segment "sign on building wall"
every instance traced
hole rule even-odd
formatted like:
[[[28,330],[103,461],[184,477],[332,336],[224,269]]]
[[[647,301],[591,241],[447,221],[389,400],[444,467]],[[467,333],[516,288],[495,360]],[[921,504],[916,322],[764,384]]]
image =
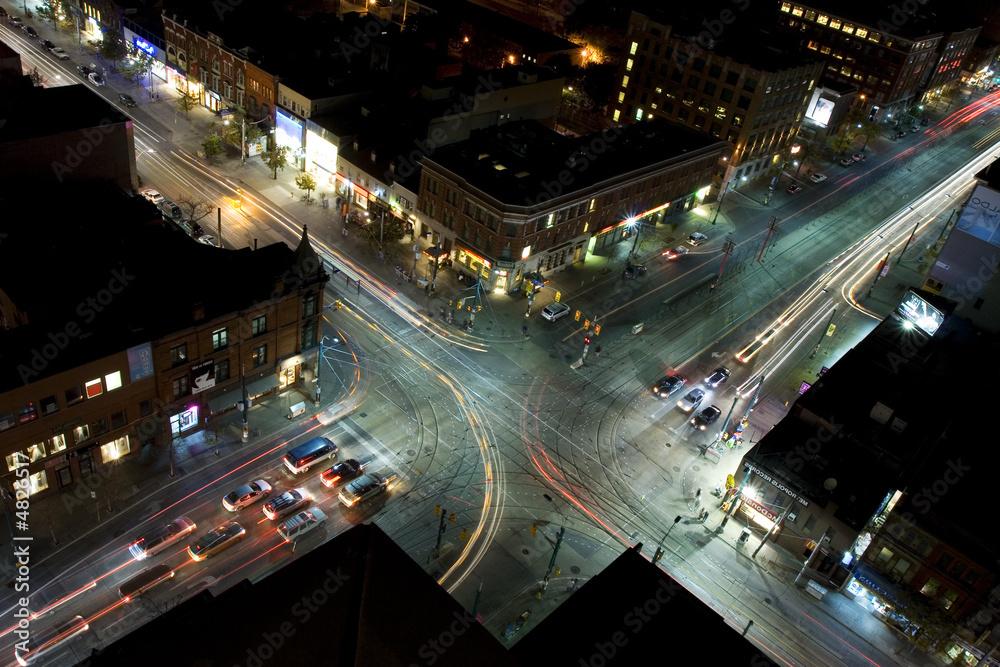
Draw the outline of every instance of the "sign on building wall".
[[[209,360],[200,364],[193,366],[191,370],[191,380],[190,384],[192,394],[196,394],[215,386],[215,377],[214,360]]]
[[[136,382],[140,380],[154,375],[154,370],[153,359],[150,342],[127,349],[127,356],[131,382]]]

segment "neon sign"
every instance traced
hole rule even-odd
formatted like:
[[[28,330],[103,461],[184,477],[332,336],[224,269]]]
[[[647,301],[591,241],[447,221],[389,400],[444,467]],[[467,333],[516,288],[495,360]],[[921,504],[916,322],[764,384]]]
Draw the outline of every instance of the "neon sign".
[[[152,57],[155,56],[156,48],[152,45],[144,40],[140,38],[136,37],[134,40],[134,44],[137,49],[146,53]]]

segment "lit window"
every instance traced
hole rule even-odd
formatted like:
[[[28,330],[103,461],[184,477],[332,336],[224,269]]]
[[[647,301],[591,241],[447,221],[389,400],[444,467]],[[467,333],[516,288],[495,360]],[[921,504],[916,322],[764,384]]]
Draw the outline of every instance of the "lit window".
[[[794,7],[791,13],[795,16],[800,17],[803,15],[803,9],[800,7]]]
[[[842,31],[849,34],[853,34],[854,32],[854,26],[851,24],[844,24],[842,28]]]
[[[644,116],[644,111],[640,108],[636,110],[636,114],[635,116],[636,120],[642,120]]]
[[[620,118],[620,113],[621,113],[619,109],[615,109],[613,113],[613,120],[614,122],[618,122]]]
[[[632,67],[633,67],[634,61],[630,58],[628,58],[626,64],[626,71],[631,71]]]
[[[85,383],[85,394],[88,399],[101,395],[103,392],[100,378]]]
[[[826,25],[827,24],[829,20],[828,16],[824,15],[819,15],[816,20],[816,22],[822,25]]]
[[[105,376],[105,382],[106,390],[110,392],[122,387],[121,374],[118,370],[115,372]]]
[[[227,331],[226,327],[212,332],[213,350],[217,350],[227,346],[228,342]]]
[[[841,28],[841,21],[838,19],[833,19],[829,22],[829,26],[831,29],[838,30]]]
[[[629,53],[631,55],[635,55],[637,51],[638,46],[638,42],[632,42]]]
[[[791,4],[786,2],[783,2],[780,9],[783,12],[787,13],[791,11]]]
[[[267,344],[263,344],[253,348],[252,353],[252,364],[254,368],[262,366],[267,362]]]
[[[49,440],[50,448],[50,453],[53,454],[57,453],[66,449],[65,435],[60,434],[55,436]]]
[[[48,488],[47,477],[45,470],[40,472],[33,474],[26,478],[15,480],[14,484],[15,490],[23,490],[30,496],[38,492]]]
[[[113,441],[101,446],[102,463],[109,463],[118,459],[128,454],[130,450],[129,441],[129,437],[126,435]]]
[[[626,74],[623,78],[622,83],[622,87],[627,87],[629,80],[629,78]]]
[[[940,587],[940,582],[934,578],[930,578],[920,590],[921,593],[928,597],[932,598],[936,597],[937,592]]]
[[[619,103],[623,103],[625,99],[625,95],[624,91],[620,91],[619,93],[618,100]]]
[[[45,457],[46,453],[45,442],[31,445],[27,449],[30,462],[34,462]]]
[[[89,425],[82,425],[77,427],[73,429],[74,439],[74,444],[79,444],[90,438],[90,429]]]
[[[6,456],[6,460],[9,471],[13,471],[19,468],[27,466],[29,462],[28,456],[24,452],[16,451],[11,454]]]

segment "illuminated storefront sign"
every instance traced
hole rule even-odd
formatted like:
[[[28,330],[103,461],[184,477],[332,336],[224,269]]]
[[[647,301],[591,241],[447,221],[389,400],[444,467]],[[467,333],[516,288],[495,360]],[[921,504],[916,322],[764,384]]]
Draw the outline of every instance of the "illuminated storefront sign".
[[[771,521],[772,522],[776,522],[778,518],[777,515],[753,500],[744,496],[742,499],[746,506],[748,506]]]
[[[277,109],[275,113],[276,119],[276,141],[278,146],[288,147],[294,151],[298,151],[302,148],[303,128],[301,122]]]
[[[325,174],[328,184],[332,185],[336,173],[337,157],[337,147],[326,140],[322,136],[308,129],[306,135],[306,146],[307,168],[311,170],[322,170]]]
[[[464,255],[466,255],[473,260],[481,264],[484,268],[488,269],[492,267],[491,262],[462,247],[458,246],[460,253],[459,260],[461,264],[466,264]]]
[[[156,53],[156,47],[144,40],[138,37],[136,37],[133,42],[134,46],[139,50],[144,52],[151,56],[155,57]]]
[[[750,464],[745,462],[744,467],[757,475],[772,485],[777,489],[796,499],[803,507],[809,507],[809,502],[793,490],[787,487],[781,482],[772,478],[771,476]]]

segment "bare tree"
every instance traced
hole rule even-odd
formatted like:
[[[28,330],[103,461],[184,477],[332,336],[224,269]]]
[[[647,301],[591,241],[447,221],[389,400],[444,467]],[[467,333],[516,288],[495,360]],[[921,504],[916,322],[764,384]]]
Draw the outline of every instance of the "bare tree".
[[[198,198],[184,195],[175,199],[185,214],[185,218],[193,222],[196,222],[210,214],[215,207],[212,203],[203,198]]]

